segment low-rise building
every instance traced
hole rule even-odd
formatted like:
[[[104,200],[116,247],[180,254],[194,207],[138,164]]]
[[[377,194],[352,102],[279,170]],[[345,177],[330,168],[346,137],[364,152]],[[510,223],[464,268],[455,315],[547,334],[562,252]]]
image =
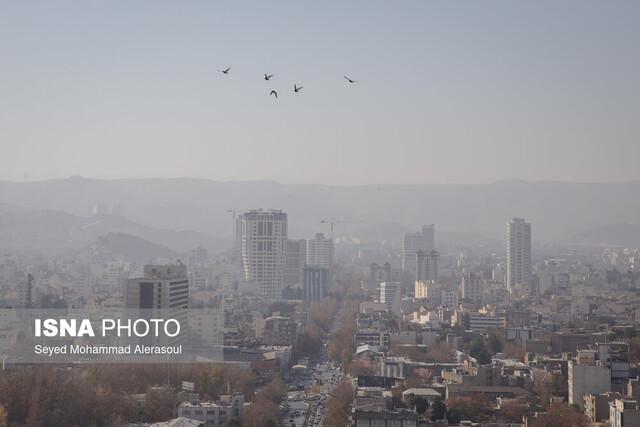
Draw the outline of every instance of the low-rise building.
[[[580,350],[575,361],[569,361],[568,366],[568,400],[570,404],[575,404],[584,410],[584,401],[583,396],[590,394],[600,394],[606,392],[611,391],[611,376],[610,369],[600,364],[596,357],[596,352],[593,350]]]
[[[223,396],[219,402],[183,402],[178,407],[178,416],[198,420],[203,422],[205,427],[217,427],[221,425],[226,421],[232,419],[241,420],[244,412],[244,395],[239,392],[229,396]]]
[[[636,427],[640,426],[640,403],[636,400],[617,399],[609,403],[610,410],[609,421],[611,427]]]
[[[585,414],[591,423],[605,422],[609,420],[610,412],[610,408],[609,403],[622,397],[619,393],[609,392],[608,393],[596,394],[588,394],[583,397],[584,403],[584,410]]]

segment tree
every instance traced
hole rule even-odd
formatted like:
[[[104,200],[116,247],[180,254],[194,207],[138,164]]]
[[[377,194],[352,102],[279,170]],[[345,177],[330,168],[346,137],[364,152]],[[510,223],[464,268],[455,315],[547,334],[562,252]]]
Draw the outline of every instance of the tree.
[[[324,332],[316,323],[312,322],[307,325],[295,344],[295,352],[297,357],[312,357],[318,353],[322,346]]]
[[[353,400],[353,390],[351,384],[347,381],[343,381],[337,385],[330,397],[327,406],[327,414],[325,422],[325,426],[330,427],[343,427],[348,423],[351,407]]]
[[[429,406],[429,404],[428,400],[422,397],[418,396],[412,396],[410,399],[410,403],[413,408],[419,415],[423,415],[425,413]]]
[[[518,423],[522,422],[523,417],[528,411],[528,405],[526,401],[522,400],[510,400],[503,403],[502,407],[502,411],[506,422],[513,423]]]
[[[243,427],[275,427],[278,425],[279,407],[271,401],[263,396],[258,396],[246,412],[243,421]]]
[[[177,396],[174,389],[167,387],[154,387],[148,389],[145,399],[145,419],[149,422],[165,421],[174,417],[177,404]]]
[[[444,341],[438,341],[433,345],[428,348],[427,354],[427,358],[429,362],[447,363],[451,363],[455,361],[455,353],[453,348],[448,344]]]
[[[636,363],[640,362],[640,337],[634,337],[629,340],[629,350],[630,360],[632,363]]]
[[[236,418],[229,418],[223,423],[222,423],[221,427],[242,427],[242,425],[240,421]]]
[[[550,403],[551,396],[559,396],[566,397],[567,393],[567,380],[560,373],[552,372],[540,369],[537,369],[532,371],[532,383],[528,388],[536,395],[539,397],[542,408],[547,408]]]
[[[431,406],[431,421],[437,421],[442,420],[446,418],[447,408],[445,404],[440,397],[436,397],[434,401]]]
[[[284,383],[278,378],[276,378],[260,391],[256,396],[253,403],[247,411],[244,418],[243,423],[244,427],[276,427],[279,423],[279,405],[282,400],[286,390]]]
[[[505,342],[502,352],[509,358],[514,359],[521,361],[524,361],[525,354],[525,350],[523,345],[510,342]]]
[[[4,406],[2,405],[0,405],[0,427],[7,427],[8,423],[8,415],[6,410]]]
[[[447,401],[447,407],[450,413],[460,418],[457,420],[470,420],[476,422],[486,421],[490,416],[492,411],[492,407],[486,396],[482,394],[477,394],[477,395],[452,398]]]
[[[497,331],[492,330],[489,334],[486,341],[486,348],[488,352],[492,355],[494,355],[501,352],[503,348],[503,342],[501,337],[499,336]]]
[[[478,364],[483,365],[491,363],[491,355],[484,345],[482,339],[475,339],[471,344],[468,353],[472,357],[476,360]]]
[[[203,369],[197,370],[191,378],[195,378],[195,390],[205,398],[216,399],[219,397],[220,392],[224,385],[225,381],[223,370],[216,366],[208,366]]]
[[[579,409],[562,403],[553,403],[549,408],[546,413],[533,420],[532,427],[587,427],[589,424],[588,420],[584,414]]]
[[[374,366],[369,360],[356,359],[347,364],[344,371],[353,377],[356,377],[366,375],[375,375],[376,371]]]

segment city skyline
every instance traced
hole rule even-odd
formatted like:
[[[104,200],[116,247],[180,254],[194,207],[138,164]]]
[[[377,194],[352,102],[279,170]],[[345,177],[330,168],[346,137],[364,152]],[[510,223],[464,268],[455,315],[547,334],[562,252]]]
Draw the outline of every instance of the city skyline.
[[[94,1],[0,1],[0,427],[169,427],[449,427],[472,426],[547,427],[636,427],[640,425],[640,84],[640,2],[586,0],[540,1],[355,0],[348,2]]]
[[[481,5],[444,2],[405,2],[401,7],[380,2],[301,5],[287,2],[267,8],[258,3],[238,4],[140,5],[5,3],[0,8],[0,63],[4,72],[0,87],[0,137],[3,141],[0,179],[16,181],[60,178],[76,174],[104,178],[124,178],[192,176],[220,180],[270,180],[286,183],[363,184],[484,183],[507,179],[607,182],[640,179],[634,160],[640,156],[637,100],[640,88],[634,76],[640,73],[634,15],[638,16],[638,3],[565,2],[508,3],[498,1]],[[277,101],[267,95],[274,88],[281,95]],[[305,86],[294,98],[293,83]],[[222,75],[219,70],[231,66],[231,75]],[[344,75],[359,81],[355,85],[344,81]],[[275,75],[266,83],[264,73]]]

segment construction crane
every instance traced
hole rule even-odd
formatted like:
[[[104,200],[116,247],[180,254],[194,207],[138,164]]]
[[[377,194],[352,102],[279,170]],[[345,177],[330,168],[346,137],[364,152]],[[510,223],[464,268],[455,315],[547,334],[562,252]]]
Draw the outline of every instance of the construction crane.
[[[339,224],[357,222],[359,221],[349,220],[341,220],[333,218],[329,218],[331,219],[321,220],[320,223],[325,224],[329,224],[330,226],[330,237],[333,241],[334,233],[334,228],[335,224]]]

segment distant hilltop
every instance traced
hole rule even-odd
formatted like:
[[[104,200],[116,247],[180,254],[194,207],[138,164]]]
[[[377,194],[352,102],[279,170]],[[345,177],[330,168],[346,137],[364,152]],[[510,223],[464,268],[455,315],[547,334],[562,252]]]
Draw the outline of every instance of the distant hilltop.
[[[75,176],[67,179],[22,183],[0,182],[0,211],[7,211],[43,209],[64,212],[77,216],[90,216],[91,206],[102,205],[122,206],[127,220],[150,227],[169,230],[190,230],[231,241],[232,234],[230,210],[240,211],[255,208],[280,208],[289,214],[289,236],[300,237],[328,229],[320,221],[332,218],[345,220],[336,230],[336,235],[347,234],[357,235],[361,230],[374,230],[378,224],[395,224],[412,229],[424,223],[435,223],[438,230],[479,233],[492,238],[504,239],[506,221],[513,217],[524,217],[531,223],[534,239],[552,242],[574,240],[584,243],[594,243],[608,239],[607,229],[617,236],[629,237],[614,224],[636,227],[640,221],[640,181],[605,183],[530,182],[510,179],[487,184],[445,184],[341,186],[280,184],[272,181],[226,182],[188,178],[99,180]]]

